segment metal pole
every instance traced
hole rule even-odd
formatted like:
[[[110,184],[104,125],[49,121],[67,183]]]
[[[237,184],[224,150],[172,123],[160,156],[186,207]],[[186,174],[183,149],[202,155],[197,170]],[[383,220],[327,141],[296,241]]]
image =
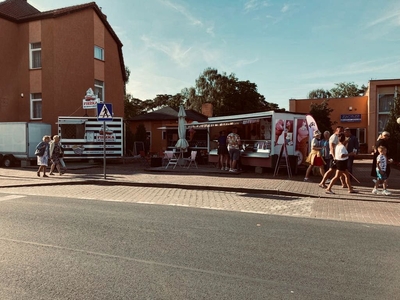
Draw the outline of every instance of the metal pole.
[[[106,123],[107,122],[103,121],[103,169],[104,179],[106,179]]]

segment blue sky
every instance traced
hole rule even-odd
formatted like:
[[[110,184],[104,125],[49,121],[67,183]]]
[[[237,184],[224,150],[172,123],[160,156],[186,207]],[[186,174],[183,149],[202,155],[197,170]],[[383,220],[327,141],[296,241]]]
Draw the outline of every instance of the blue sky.
[[[97,4],[107,16],[109,22],[122,42],[125,63],[132,72],[127,89],[134,97],[144,100],[152,99],[158,94],[176,94],[186,87],[194,86],[197,78],[207,67],[216,68],[219,72],[234,73],[239,80],[248,80],[257,84],[259,93],[265,96],[266,100],[287,109],[290,98],[302,99],[307,97],[308,92],[316,88],[330,89],[340,82],[354,82],[360,86],[372,79],[400,78],[400,0],[377,0],[296,0],[292,1],[266,0],[97,0]],[[42,11],[89,2],[74,0],[27,0],[30,4]]]

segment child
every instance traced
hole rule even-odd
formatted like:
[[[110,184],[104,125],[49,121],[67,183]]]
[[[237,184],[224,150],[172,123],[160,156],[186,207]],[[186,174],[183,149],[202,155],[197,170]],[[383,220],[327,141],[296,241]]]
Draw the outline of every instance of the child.
[[[383,146],[379,146],[378,149],[379,154],[377,157],[376,162],[376,166],[377,180],[374,187],[372,191],[373,194],[378,194],[378,188],[381,183],[383,185],[383,189],[382,194],[385,195],[390,195],[391,193],[386,189],[387,185],[387,176],[386,172],[388,160],[387,159],[387,148]]]

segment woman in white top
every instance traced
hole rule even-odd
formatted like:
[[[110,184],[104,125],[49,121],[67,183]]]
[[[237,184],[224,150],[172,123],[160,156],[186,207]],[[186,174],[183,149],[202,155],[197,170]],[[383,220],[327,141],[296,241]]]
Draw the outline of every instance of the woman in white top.
[[[343,175],[344,175],[345,181],[348,188],[348,192],[351,193],[356,193],[352,187],[351,185],[350,178],[347,168],[347,160],[349,156],[353,156],[355,152],[348,153],[348,152],[344,144],[346,138],[344,134],[345,133],[339,133],[338,138],[339,142],[335,148],[335,156],[334,156],[337,168],[335,175],[332,179],[328,186],[326,190],[326,193],[330,194],[334,194],[334,193],[331,189],[333,185],[336,181],[338,179]]]

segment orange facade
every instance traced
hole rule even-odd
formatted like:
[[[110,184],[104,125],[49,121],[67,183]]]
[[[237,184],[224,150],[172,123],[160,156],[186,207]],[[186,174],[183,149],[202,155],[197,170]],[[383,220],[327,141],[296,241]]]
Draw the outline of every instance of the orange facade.
[[[104,99],[105,103],[112,103],[114,117],[124,117],[124,90],[125,70],[122,54],[122,45],[108,23],[105,16],[94,2],[87,4],[70,7],[43,13],[39,12],[35,14],[22,17],[7,15],[7,11],[0,1],[0,64],[2,68],[0,75],[0,121],[42,122],[52,124],[52,135],[57,133],[56,123],[59,116],[96,116],[96,109],[83,109],[82,102],[87,90],[94,87],[95,80],[102,82]],[[32,69],[31,47],[32,43],[41,43],[41,67]],[[41,95],[41,117],[32,117],[32,98],[34,94]],[[94,46],[100,47],[104,54],[103,59],[94,58]],[[32,8],[26,1],[14,0],[16,8],[22,9],[27,5]]]
[[[388,120],[390,109],[393,105],[393,98],[397,96],[400,85],[400,79],[394,79],[392,80],[370,80],[368,84],[368,89],[365,96],[344,98],[330,98],[328,102],[329,107],[333,109],[330,117],[332,122],[336,122],[335,125],[339,125],[350,128],[355,135],[356,133],[362,145],[363,143],[363,152],[366,153],[370,152],[375,143],[378,136],[384,129]],[[289,111],[299,113],[309,113],[311,103],[316,103],[320,104],[324,99],[289,99]]]

